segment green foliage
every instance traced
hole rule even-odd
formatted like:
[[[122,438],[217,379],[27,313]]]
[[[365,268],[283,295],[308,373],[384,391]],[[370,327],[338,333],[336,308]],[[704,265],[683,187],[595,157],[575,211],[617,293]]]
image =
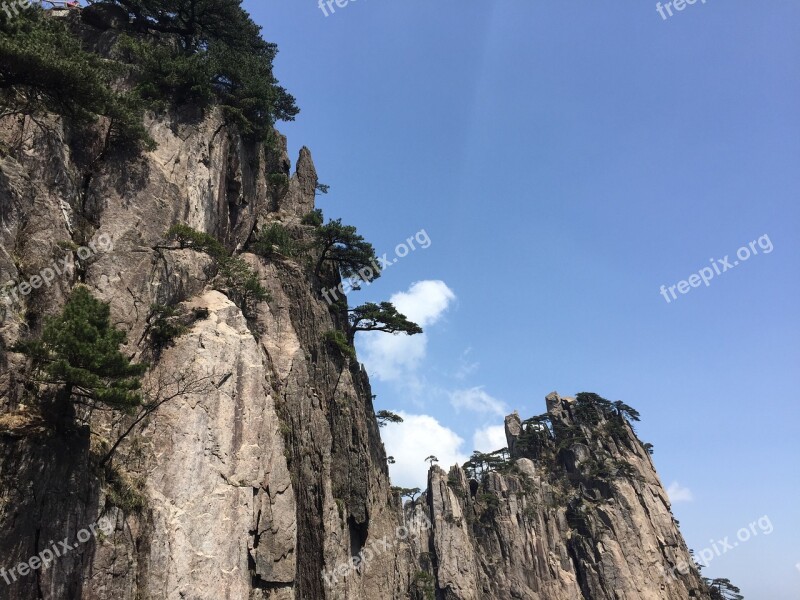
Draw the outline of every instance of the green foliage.
[[[614,401],[613,404],[613,408],[619,418],[637,422],[641,420],[639,412],[628,405],[621,401]]]
[[[241,308],[246,317],[251,316],[254,307],[258,302],[267,301],[270,297],[267,291],[261,284],[256,274],[245,260],[231,256],[225,247],[214,237],[209,234],[197,231],[183,224],[176,224],[167,233],[167,238],[175,239],[181,248],[186,248],[207,254],[214,260],[227,292],[232,300]]]
[[[638,422],[640,419],[640,413],[622,401],[611,402],[594,393],[583,392],[577,394],[574,406],[575,414],[586,424],[595,425],[602,419],[609,419],[615,416],[621,423],[625,420]]]
[[[573,406],[573,410],[580,424],[586,425],[592,427],[597,425],[604,418],[612,414],[611,410],[612,404],[611,402],[594,393],[581,392],[576,395],[576,400]]]
[[[417,571],[414,575],[412,581],[412,591],[415,600],[435,600],[435,578],[427,572],[423,571]]]
[[[586,472],[587,477],[606,483],[612,483],[615,479],[622,478],[632,479],[637,477],[637,471],[632,465],[622,460],[613,460],[609,458],[601,459],[593,456],[587,462],[584,468]]]
[[[741,590],[737,586],[733,585],[729,579],[725,578],[718,578],[712,580],[708,579],[704,579],[709,588],[711,600],[743,600],[744,596],[740,594]]]
[[[289,183],[289,176],[285,173],[270,173],[267,177],[267,181],[269,181],[270,185],[276,189],[281,190],[286,187]]]
[[[142,66],[139,72],[139,90],[143,96],[156,100],[163,100],[178,105],[188,102],[203,106],[214,100],[221,106],[228,120],[239,126],[241,132],[263,141],[269,138],[276,120],[293,120],[298,112],[294,98],[279,85],[273,73],[273,62],[277,53],[277,46],[262,39],[260,29],[241,6],[241,0],[117,0],[133,21],[132,29],[147,32],[141,39],[126,41],[125,50],[131,54],[130,60]]]
[[[173,307],[157,304],[151,305],[151,312],[148,320],[149,324],[148,337],[153,347],[157,350],[173,345],[175,339],[186,332],[188,329],[177,321],[178,311]]]
[[[227,256],[219,261],[219,268],[220,274],[224,279],[224,283],[231,298],[242,310],[246,317],[251,317],[256,303],[271,300],[268,292],[261,284],[257,275],[246,261],[240,258]]]
[[[377,413],[376,418],[378,422],[379,427],[385,427],[389,423],[400,423],[404,422],[404,419],[395,413],[387,410],[382,410]]]
[[[296,240],[292,237],[290,232],[281,223],[273,222],[259,232],[252,245],[252,249],[255,253],[267,258],[269,258],[279,255],[290,257],[297,255],[300,250],[299,246]]]
[[[309,213],[304,216],[301,222],[305,225],[309,225],[315,227],[320,227],[323,225],[324,219],[323,213],[321,209],[316,209]]]
[[[500,505],[500,501],[496,494],[485,491],[476,495],[476,501],[485,508],[488,513],[493,514],[499,510]]]
[[[527,523],[531,526],[535,526],[538,521],[538,509],[536,505],[529,505],[524,508],[522,515],[523,519]]]
[[[490,453],[485,453],[478,451],[474,451],[468,461],[464,463],[463,468],[469,477],[482,481],[486,474],[493,472],[506,472],[511,466],[507,447]]]
[[[344,521],[346,514],[346,506],[344,501],[340,499],[336,498],[335,501],[340,520]]]
[[[519,452],[534,458],[538,458],[548,449],[552,446],[553,438],[552,425],[549,414],[544,414],[529,418],[521,423],[522,427],[522,431],[517,441],[517,446]]]
[[[414,488],[392,487],[391,489],[392,493],[402,498],[405,497],[409,498],[412,502],[416,500],[416,498],[421,492],[420,488]]]
[[[93,122],[99,116],[109,117],[111,126],[109,140],[123,144],[151,149],[155,145],[143,126],[144,103],[136,92],[118,92],[115,83],[127,71],[122,64],[112,60],[107,60],[83,48],[79,38],[69,31],[66,19],[48,18],[41,9],[23,10],[18,18],[0,21],[0,102],[11,110],[29,114],[51,112],[63,115],[79,126]]]
[[[461,484],[461,480],[457,473],[452,471],[448,473],[448,486],[456,490],[459,490],[463,492],[463,487]]]
[[[383,302],[379,305],[374,303],[368,303],[353,309],[349,311],[349,319],[350,325],[347,339],[352,343],[358,331],[378,331],[395,334],[401,332],[411,336],[424,332],[420,326],[408,320],[406,316],[398,312],[394,305],[389,302]]]
[[[425,458],[425,462],[428,462],[432,468],[433,464],[438,463],[439,459],[435,456],[433,455],[429,455],[429,456]]]
[[[564,450],[568,450],[577,444],[589,445],[589,440],[582,428],[576,426],[576,427],[565,428],[560,430],[557,437],[556,452],[559,453]]]
[[[346,226],[338,219],[318,228],[315,232],[315,245],[320,253],[315,272],[318,277],[325,262],[332,262],[337,268],[342,278],[355,278],[369,283],[380,276],[380,269],[377,265],[377,259],[373,246],[369,243],[359,234],[354,226]]]
[[[179,106],[193,104],[199,107],[206,107],[215,99],[208,83],[210,75],[206,56],[180,53],[169,46],[148,38],[135,38],[128,35],[122,35],[119,40],[118,51],[121,58],[132,65],[139,95],[148,102],[151,108],[162,111],[173,105]]]
[[[279,189],[284,187],[289,184],[289,176],[284,173],[272,173],[268,175],[268,180],[271,185]]]
[[[81,286],[74,290],[60,315],[47,320],[40,339],[18,344],[11,350],[25,354],[33,359],[35,371],[39,374],[41,383],[60,385],[59,397],[66,401],[102,405],[128,413],[133,412],[142,402],[140,377],[147,370],[147,365],[131,363],[128,358],[119,351],[119,346],[125,342],[125,333],[112,326],[109,319],[110,311],[108,305],[94,298],[87,288]]]
[[[85,124],[102,115],[111,119],[111,140],[151,149],[155,145],[142,124],[145,107],[157,110],[190,104],[202,108],[218,103],[229,122],[237,125],[242,133],[260,140],[268,139],[277,120],[293,120],[298,112],[294,99],[276,80],[272,68],[278,48],[262,38],[260,29],[241,6],[241,0],[116,0],[132,22],[107,57],[83,49],[79,36],[70,30],[70,19],[46,17],[41,9],[23,10],[19,17],[0,22],[0,98],[3,104],[21,112],[53,112],[67,116],[77,124]],[[134,85],[117,85],[132,80]]]
[[[216,260],[220,260],[230,255],[222,244],[213,236],[209,234],[197,231],[183,224],[176,224],[170,228],[166,235],[168,239],[175,239],[181,247],[195,250],[207,254]]]
[[[625,440],[628,436],[627,424],[632,427],[631,423],[640,421],[640,413],[622,401],[611,402],[596,394],[584,392],[577,394],[574,409],[578,422],[591,428],[595,428],[604,420],[605,433],[613,439],[618,440]]]
[[[146,499],[142,489],[143,487],[143,482],[134,482],[125,474],[114,468],[108,468],[106,471],[106,499],[109,505],[116,507],[128,514],[139,513],[146,507]]]
[[[328,346],[338,351],[342,357],[353,359],[357,356],[354,348],[348,341],[344,333],[339,330],[332,330],[325,333],[324,338]]]

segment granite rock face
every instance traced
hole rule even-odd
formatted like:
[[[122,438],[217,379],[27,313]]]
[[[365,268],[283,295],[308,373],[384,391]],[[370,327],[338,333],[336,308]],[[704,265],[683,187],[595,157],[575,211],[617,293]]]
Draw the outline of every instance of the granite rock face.
[[[147,125],[159,147],[138,157],[111,154],[100,163],[89,163],[59,120],[5,119],[0,134],[5,151],[0,162],[0,280],[19,284],[62,259],[71,267],[29,294],[3,295],[0,373],[0,474],[3,484],[0,508],[0,554],[7,569],[41,552],[43,540],[70,538],[102,517],[116,524],[115,532],[87,541],[48,569],[11,583],[9,598],[191,599],[401,597],[408,585],[410,548],[399,548],[372,561],[369,568],[326,587],[321,574],[348,562],[366,540],[393,534],[403,515],[390,491],[385,454],[374,415],[368,379],[357,362],[342,358],[324,342],[324,333],[342,325],[341,308],[329,308],[319,294],[320,283],[300,259],[264,259],[243,251],[258,225],[279,220],[297,236],[310,236],[311,228],[298,223],[314,206],[316,174],[309,150],[302,149],[296,172],[289,177],[285,147],[267,155],[263,145],[248,144],[214,112],[191,126],[156,120]],[[76,284],[82,284],[111,306],[112,321],[127,334],[126,354],[152,363],[147,380],[175,397],[138,426],[113,461],[123,483],[109,484],[108,474],[98,469],[99,446],[115,440],[126,424],[91,414],[88,428],[55,434],[28,418],[24,403],[25,359],[5,349],[28,333],[37,334],[47,316],[57,313]],[[169,227],[179,223],[210,234],[250,264],[271,297],[247,315],[211,282],[211,258],[165,239]],[[188,331],[156,356],[148,349],[147,336],[153,304],[176,306],[185,315],[200,310],[207,316],[191,320]],[[120,488],[134,495],[136,502],[120,502]],[[76,249],[92,244],[97,251],[88,256]]]
[[[326,333],[346,325],[345,308],[326,304],[320,291],[339,282],[334,271],[315,275],[306,256],[266,258],[249,253],[253,236],[270,223],[280,222],[298,241],[309,241],[314,228],[300,222],[314,207],[317,178],[310,152],[304,148],[292,174],[282,137],[274,149],[247,142],[213,110],[198,122],[184,123],[175,115],[146,123],[158,147],[139,156],[98,150],[107,124],[98,123],[93,136],[75,137],[58,118],[7,117],[0,122],[0,284],[12,282],[0,299],[0,566],[9,570],[48,548],[51,540],[69,540],[74,546],[46,569],[0,582],[0,598],[19,600],[207,600],[574,599],[675,600],[703,596],[697,573],[663,575],[689,557],[650,459],[631,429],[609,441],[584,428],[582,443],[560,444],[559,436],[579,426],[568,399],[548,397],[554,439],[533,452],[529,427],[513,414],[506,421],[510,453],[503,468],[478,475],[459,468],[430,470],[427,493],[404,508],[391,489],[368,377],[361,365],[324,341]],[[110,304],[113,323],[127,333],[126,355],[150,363],[146,383],[168,401],[134,428],[108,464],[101,458],[133,421],[101,413],[87,414],[81,426],[57,432],[44,425],[26,403],[27,361],[7,349],[18,340],[39,333],[46,318],[59,312],[71,290],[79,283]],[[176,246],[165,234],[176,223],[213,235],[250,266],[270,297],[245,311],[213,280],[213,260],[204,253]],[[153,304],[175,306],[187,328],[184,334],[158,353],[148,343]],[[590,472],[595,454],[628,466],[624,476],[601,482]],[[57,265],[58,272],[47,285],[32,286],[23,294],[21,284]],[[82,532],[102,519],[111,528],[80,542]]]
[[[589,428],[576,407],[575,400],[552,394],[547,398],[549,425],[523,424],[516,413],[506,418],[506,430],[510,455],[500,469],[479,465],[486,472],[469,475],[458,465],[446,473],[436,466],[430,471],[428,491],[415,505],[405,507],[409,517],[417,510],[428,516],[433,524],[429,541],[436,559],[429,572],[436,579],[441,597],[448,600],[497,599],[555,600],[568,599],[680,600],[709,597],[672,516],[669,501],[653,467],[649,454],[626,421],[598,416]]]

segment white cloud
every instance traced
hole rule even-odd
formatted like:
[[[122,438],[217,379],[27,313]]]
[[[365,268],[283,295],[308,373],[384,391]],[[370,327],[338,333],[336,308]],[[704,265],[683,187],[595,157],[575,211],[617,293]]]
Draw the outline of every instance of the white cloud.
[[[453,391],[450,395],[450,401],[452,406],[459,412],[466,410],[484,414],[490,414],[505,417],[508,413],[508,407],[501,401],[496,399],[484,391],[483,387],[475,387],[470,389]]]
[[[417,369],[426,356],[428,339],[426,333],[410,336],[403,334],[393,335],[377,332],[366,332],[357,337],[360,353],[369,373],[378,379],[384,381],[397,381],[406,378]],[[427,280],[414,283],[407,291],[394,294],[390,299],[399,311],[424,329],[438,322],[456,297],[452,290],[442,281]]]
[[[388,455],[395,457],[396,463],[390,466],[392,485],[403,487],[426,489],[428,466],[423,460],[430,455],[433,455],[440,459],[440,466],[446,470],[454,464],[462,464],[468,459],[462,452],[463,439],[454,432],[440,424],[434,417],[427,415],[413,415],[398,411],[404,422],[399,424],[389,424],[382,431],[382,436]]]
[[[473,437],[473,449],[481,452],[488,453],[507,447],[507,439],[505,433],[505,428],[503,424],[499,426],[488,426],[482,429],[476,430]]]
[[[407,292],[400,292],[393,295],[391,301],[401,313],[405,314],[408,318],[417,323],[423,328],[432,325],[438,321],[449,306],[456,298],[455,293],[441,280],[427,280],[414,283]]]
[[[668,487],[667,492],[669,498],[672,503],[690,502],[694,500],[692,491],[688,488],[681,486],[676,480]]]
[[[462,354],[459,360],[459,366],[454,375],[455,379],[460,380],[460,381],[465,379],[472,373],[479,368],[480,364],[476,361],[471,363],[468,358],[472,351],[472,347],[468,347]]]

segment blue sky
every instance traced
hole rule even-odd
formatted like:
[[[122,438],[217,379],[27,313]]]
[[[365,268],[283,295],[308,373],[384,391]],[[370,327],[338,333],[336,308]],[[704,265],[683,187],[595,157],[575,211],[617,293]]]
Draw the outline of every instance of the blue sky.
[[[319,202],[328,217],[343,217],[392,259],[396,246],[423,229],[431,245],[411,252],[350,302],[392,299],[425,325],[425,336],[359,340],[360,357],[370,368],[379,407],[403,412],[407,423],[385,430],[387,447],[398,460],[392,472],[396,484],[423,484],[426,466],[420,458],[432,453],[452,462],[496,441],[504,412],[516,409],[525,417],[544,412],[544,396],[554,389],[567,396],[583,390],[626,401],[641,411],[640,437],[655,444],[655,460],[689,545],[699,551],[766,517],[771,524],[710,563],[706,575],[731,577],[749,600],[795,600],[800,587],[800,544],[798,400],[798,292],[800,157],[800,5],[794,0],[697,2],[663,21],[652,2],[588,2],[357,0],[326,18],[313,0],[244,2],[280,50],[276,73],[303,110],[295,123],[282,125],[294,158],[302,144],[311,148],[321,179],[332,191]],[[660,292],[728,255],[731,265],[739,248],[763,238],[757,255],[667,303]]]

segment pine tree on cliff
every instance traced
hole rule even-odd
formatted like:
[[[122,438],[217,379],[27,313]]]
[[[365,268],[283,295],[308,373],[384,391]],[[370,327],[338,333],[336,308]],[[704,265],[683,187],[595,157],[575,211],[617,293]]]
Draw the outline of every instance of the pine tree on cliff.
[[[119,0],[115,2],[97,3],[83,9],[86,24],[92,21],[90,15],[113,9],[123,14],[113,22],[120,35],[107,38],[112,45],[102,56],[86,48],[73,29],[71,19],[50,18],[38,7],[22,11],[17,18],[0,20],[0,103],[4,104],[1,114],[59,114],[76,125],[84,125],[100,116],[108,117],[110,128],[106,141],[150,148],[155,145],[142,124],[146,108],[157,112],[188,105],[201,110],[219,104],[228,123],[238,126],[241,133],[260,141],[270,140],[276,120],[293,120],[299,111],[292,96],[278,83],[272,70],[278,47],[262,38],[260,28],[241,6],[241,0]]]
[[[137,58],[142,67],[140,89],[144,97],[158,100],[168,97],[178,103],[189,102],[202,105],[213,98],[222,106],[228,118],[238,124],[244,133],[251,134],[260,139],[266,139],[271,133],[275,120],[293,120],[299,111],[292,96],[278,83],[273,73],[273,62],[277,54],[277,46],[264,40],[261,35],[261,29],[241,6],[241,0],[117,0],[117,4],[129,13],[133,29],[155,34],[136,41],[129,39],[127,47]],[[160,34],[170,36],[177,44],[165,45],[157,41]]]
[[[380,268],[377,264],[378,260],[373,246],[358,233],[355,227],[342,224],[341,219],[336,219],[319,228],[314,232],[315,238],[315,245],[320,253],[315,269],[315,274],[319,276],[325,263],[330,262],[336,266],[341,277],[358,279],[366,282],[370,282],[380,277]]]
[[[87,288],[80,286],[73,291],[61,314],[47,321],[39,339],[18,343],[11,350],[28,356],[33,360],[34,382],[48,386],[57,386],[56,401],[62,404],[68,403],[107,408],[132,413],[142,402],[140,377],[148,369],[146,364],[134,364],[118,349],[125,340],[125,333],[111,326],[109,306],[93,297]]]
[[[711,600],[743,600],[744,598],[737,586],[733,585],[729,579],[725,578],[720,578],[712,580],[706,580],[709,587]]]
[[[80,41],[68,28],[65,19],[47,18],[41,9],[31,8],[23,11],[15,19],[0,19],[0,116],[15,114],[34,115],[56,113],[70,120],[74,125],[83,126],[95,120],[98,115],[107,117],[110,125],[108,136],[110,141],[118,140],[127,143],[152,148],[153,144],[142,123],[144,108],[136,95],[118,91],[112,84],[118,74],[118,65],[84,49]]]
[[[385,410],[381,410],[376,414],[376,418],[378,422],[379,427],[384,427],[390,423],[398,424],[404,422],[403,418],[397,414],[391,411]]]
[[[423,333],[422,328],[409,320],[406,316],[399,312],[391,302],[381,302],[380,304],[368,303],[350,310],[349,315],[350,326],[348,333],[348,342],[352,345],[357,332],[377,331],[394,334],[401,333],[412,335]]]

